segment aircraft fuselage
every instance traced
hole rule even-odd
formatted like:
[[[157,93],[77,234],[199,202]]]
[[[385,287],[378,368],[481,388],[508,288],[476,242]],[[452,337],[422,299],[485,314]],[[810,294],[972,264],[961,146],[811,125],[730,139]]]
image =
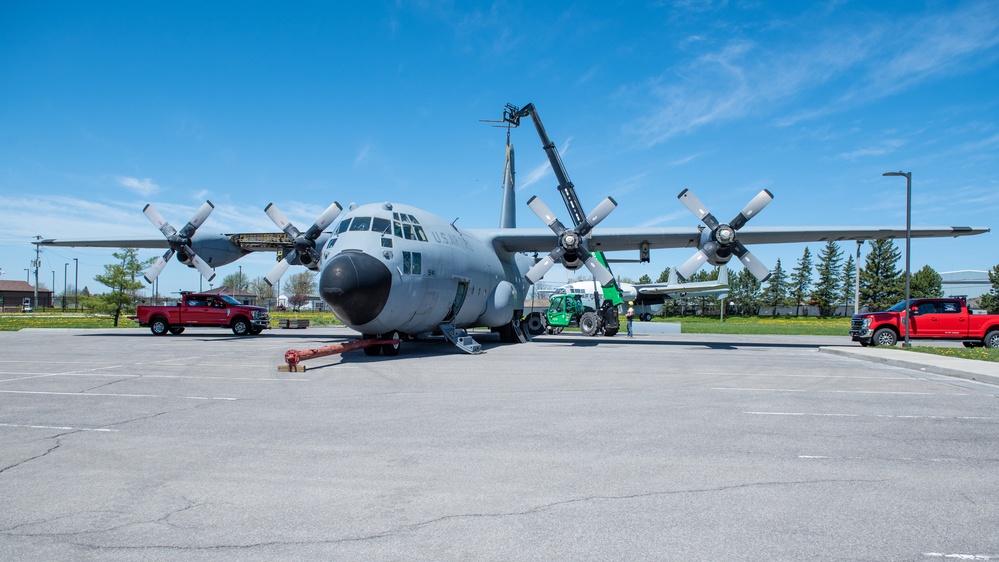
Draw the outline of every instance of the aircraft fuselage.
[[[341,214],[328,231],[331,235],[323,247],[319,269],[319,294],[344,324],[362,334],[383,335],[398,332],[416,337],[429,335],[445,322],[460,328],[478,326],[499,327],[510,323],[523,309],[527,286],[523,275],[534,262],[526,255],[498,252],[489,241],[423,210],[408,205],[381,203],[353,207]]]

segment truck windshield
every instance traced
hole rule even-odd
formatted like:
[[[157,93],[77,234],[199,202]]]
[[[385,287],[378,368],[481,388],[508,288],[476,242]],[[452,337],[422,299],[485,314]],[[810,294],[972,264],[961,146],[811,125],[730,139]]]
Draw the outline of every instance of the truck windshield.
[[[905,310],[905,301],[902,301],[894,305],[888,309],[887,308],[887,312],[901,312]]]

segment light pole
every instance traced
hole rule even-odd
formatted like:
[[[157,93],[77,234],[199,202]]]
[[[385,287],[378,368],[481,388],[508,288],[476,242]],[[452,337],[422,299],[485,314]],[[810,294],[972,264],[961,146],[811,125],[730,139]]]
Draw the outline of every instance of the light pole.
[[[61,308],[65,313],[66,307],[66,302],[65,302],[68,291],[67,283],[68,277],[68,261],[64,265],[64,290],[63,294],[61,298]]]
[[[896,177],[906,177],[906,252],[905,275],[905,331],[903,347],[911,347],[909,336],[911,316],[910,305],[910,256],[911,234],[911,172],[888,172],[883,174],[883,176]]]
[[[78,258],[73,258],[75,266],[75,275],[74,296],[74,310],[78,310]]]

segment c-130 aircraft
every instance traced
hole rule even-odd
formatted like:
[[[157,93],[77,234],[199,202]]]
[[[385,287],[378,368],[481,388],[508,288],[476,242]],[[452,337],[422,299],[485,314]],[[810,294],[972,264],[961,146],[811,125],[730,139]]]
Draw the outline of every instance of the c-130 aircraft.
[[[341,322],[367,339],[421,339],[439,333],[468,353],[478,353],[481,348],[464,329],[483,326],[499,334],[502,343],[526,342],[530,336],[522,322],[529,286],[539,281],[556,262],[573,271],[585,266],[604,287],[614,282],[614,276],[592,253],[637,250],[645,257],[650,249],[697,247],[696,253],[677,272],[686,279],[705,263],[722,267],[735,255],[761,282],[769,278],[769,270],[743,245],[894,238],[905,237],[905,227],[820,227],[742,228],[774,198],[768,190],[760,191],[730,223],[719,222],[690,190],[684,189],[677,197],[705,226],[686,228],[596,228],[618,204],[609,196],[587,215],[583,215],[571,181],[532,104],[519,108],[507,105],[503,121],[517,127],[520,117],[532,117],[559,183],[559,188],[574,224],[567,228],[541,199],[533,196],[526,204],[548,228],[516,228],[513,173],[504,183],[499,229],[465,229],[420,208],[392,201],[343,207],[335,202],[303,233],[272,202],[264,210],[283,233],[196,234],[215,206],[208,200],[178,232],[149,204],[143,211],[165,238],[141,240],[42,240],[36,243],[50,246],[169,248],[145,276],[150,284],[175,254],[180,262],[198,269],[208,280],[215,276],[212,268],[226,265],[254,251],[275,251],[284,256],[265,278],[274,285],[290,265],[303,265],[318,272],[318,293]],[[990,232],[986,227],[911,227],[912,238],[968,236]],[[402,343],[365,348],[367,354],[398,355]],[[531,255],[546,251],[550,253],[539,261]],[[508,166],[512,166],[512,147],[508,143]]]

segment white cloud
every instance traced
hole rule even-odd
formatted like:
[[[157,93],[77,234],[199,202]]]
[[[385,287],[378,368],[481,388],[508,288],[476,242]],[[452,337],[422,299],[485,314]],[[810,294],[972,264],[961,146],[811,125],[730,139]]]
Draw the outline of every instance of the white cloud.
[[[553,173],[550,164],[547,159],[542,163],[527,173],[526,176],[521,176],[518,172],[518,178],[524,178],[517,180],[518,184],[517,191],[521,191],[537,183],[544,178]],[[567,154],[572,137],[568,137],[559,151],[560,156],[563,157]]]
[[[733,120],[755,113],[788,112],[775,117],[776,124],[784,126],[834,113],[894,94],[931,79],[960,74],[993,63],[999,56],[999,13],[989,1],[946,12],[930,12],[884,24],[884,14],[874,13],[865,19],[843,18],[844,23],[821,34],[794,37],[788,42],[767,42],[739,37],[655,76],[622,89],[630,97],[649,98],[652,106],[646,115],[630,124],[627,130],[649,147],[718,122]],[[789,27],[808,29],[806,12],[801,22],[789,22]],[[814,100],[804,99],[805,92],[816,92],[821,85],[822,89]]]
[[[145,178],[141,179],[132,177],[121,176],[117,178],[119,185],[128,189],[139,195],[147,196],[158,192],[160,188],[151,178]]]

